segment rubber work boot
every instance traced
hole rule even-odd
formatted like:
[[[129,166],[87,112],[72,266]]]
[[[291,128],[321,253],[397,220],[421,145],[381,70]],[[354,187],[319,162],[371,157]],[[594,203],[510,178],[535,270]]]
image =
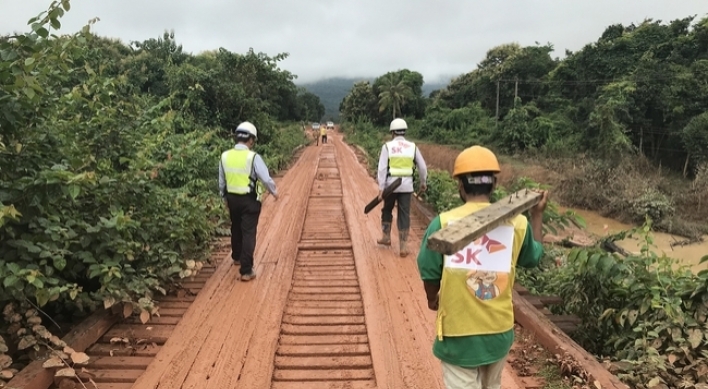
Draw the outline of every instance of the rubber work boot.
[[[390,236],[391,230],[391,223],[386,222],[382,222],[382,230],[383,234],[381,239],[377,240],[377,243],[381,245],[390,246],[391,244],[391,240]]]
[[[254,270],[251,270],[251,272],[247,274],[242,275],[241,277],[241,281],[246,282],[247,282],[255,278],[256,278],[256,274]]]
[[[400,257],[406,257],[409,253],[406,246],[407,246],[408,231],[399,231],[399,253]]]

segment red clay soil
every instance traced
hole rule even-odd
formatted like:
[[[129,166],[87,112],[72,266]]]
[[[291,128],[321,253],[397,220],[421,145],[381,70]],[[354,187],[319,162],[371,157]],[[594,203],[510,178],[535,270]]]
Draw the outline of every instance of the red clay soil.
[[[278,183],[281,199],[266,198],[260,220],[255,258],[257,278],[247,283],[239,282],[238,268],[226,260],[221,263],[148,368],[131,388],[137,389],[308,388],[389,388],[426,389],[443,388],[440,363],[432,354],[435,313],[428,310],[415,260],[425,222],[414,220],[410,238],[410,256],[399,258],[397,232],[394,224],[392,248],[381,248],[375,243],[380,233],[380,206],[366,216],[362,209],[377,193],[377,187],[350,147],[343,143],[340,135],[330,131],[328,145],[306,147],[298,160]],[[503,377],[502,388],[520,388],[520,383],[508,364]]]

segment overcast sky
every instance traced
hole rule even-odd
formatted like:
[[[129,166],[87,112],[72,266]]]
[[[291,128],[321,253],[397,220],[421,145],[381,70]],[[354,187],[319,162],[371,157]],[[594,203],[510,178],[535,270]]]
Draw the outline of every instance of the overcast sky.
[[[388,71],[406,68],[420,72],[431,83],[473,70],[489,48],[502,43],[515,42],[525,45],[552,43],[556,49],[555,56],[562,57],[566,49],[574,51],[597,39],[608,25],[616,23],[628,24],[650,18],[667,21],[697,14],[699,19],[708,15],[708,0],[371,0],[138,0],[72,0],[72,9],[62,20],[62,33],[76,32],[93,17],[101,18],[93,29],[100,35],[119,38],[126,42],[159,37],[166,29],[175,31],[177,41],[190,53],[222,47],[241,54],[251,48],[271,55],[287,51],[291,55],[281,66],[299,76],[297,83],[337,76],[356,77],[376,77]],[[26,21],[48,7],[50,0],[0,0],[0,34],[27,30]]]

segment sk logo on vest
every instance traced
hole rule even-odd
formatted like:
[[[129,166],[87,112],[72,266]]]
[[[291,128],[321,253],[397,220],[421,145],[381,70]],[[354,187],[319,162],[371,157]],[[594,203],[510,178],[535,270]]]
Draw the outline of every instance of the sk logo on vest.
[[[393,154],[397,154],[402,153],[402,148],[400,147],[392,147],[392,152]]]
[[[506,249],[506,246],[498,241],[491,239],[485,234],[484,236],[474,241],[473,245],[468,246],[465,252],[457,252],[451,260],[451,262],[458,264],[465,262],[467,264],[475,263],[476,265],[481,266],[482,264],[478,257],[478,255],[485,249],[489,254]]]

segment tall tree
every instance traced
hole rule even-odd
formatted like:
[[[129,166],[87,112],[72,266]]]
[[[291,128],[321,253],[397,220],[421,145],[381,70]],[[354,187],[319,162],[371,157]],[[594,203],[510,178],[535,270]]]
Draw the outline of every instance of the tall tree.
[[[405,82],[402,77],[392,74],[382,77],[382,84],[380,88],[381,92],[378,94],[379,100],[379,112],[383,112],[390,109],[392,113],[393,120],[401,114],[401,107],[405,104],[407,100],[414,98],[412,90]]]
[[[340,113],[345,120],[354,121],[360,119],[367,119],[375,122],[378,113],[377,109],[378,101],[372,86],[368,81],[355,83],[349,94],[344,98],[340,104]]]
[[[323,117],[325,113],[325,108],[318,96],[301,88],[298,98],[299,119],[311,122],[319,122]]]

